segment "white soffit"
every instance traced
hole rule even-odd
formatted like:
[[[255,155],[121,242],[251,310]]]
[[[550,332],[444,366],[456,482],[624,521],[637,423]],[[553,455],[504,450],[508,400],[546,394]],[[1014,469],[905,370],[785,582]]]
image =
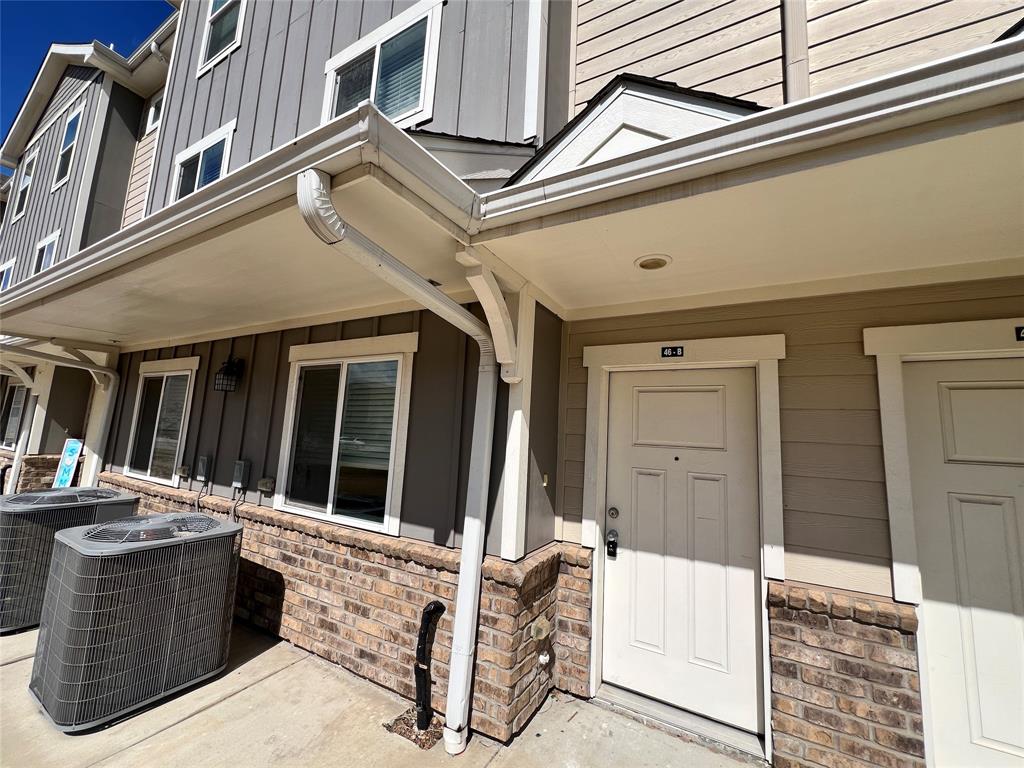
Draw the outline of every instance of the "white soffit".
[[[604,96],[598,95],[598,102],[583,113],[579,122],[562,135],[554,137],[554,143],[542,150],[542,156],[517,182],[538,180],[649,148],[665,141],[682,138],[716,128],[758,110],[755,105],[745,106],[740,102],[674,87],[670,84],[649,83],[621,78]]]

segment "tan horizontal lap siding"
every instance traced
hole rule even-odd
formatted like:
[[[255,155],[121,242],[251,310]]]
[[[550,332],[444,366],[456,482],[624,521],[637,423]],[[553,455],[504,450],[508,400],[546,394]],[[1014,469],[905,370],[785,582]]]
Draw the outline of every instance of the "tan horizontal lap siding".
[[[869,0],[852,4],[839,0],[808,0],[808,38],[811,93],[822,93],[860,81],[959,53],[991,42],[1024,16],[1024,2],[1017,0]]]
[[[569,324],[564,365],[561,506],[564,539],[579,542],[581,530],[586,426],[586,370],[581,366],[584,346],[779,333],[786,335],[786,359],[779,364],[787,577],[795,580],[880,594],[890,594],[890,552],[875,361],[863,354],[862,333],[864,327],[998,318],[1017,315],[1024,304],[1024,278],[875,292],[574,322]]]
[[[707,90],[727,96],[746,97],[756,94],[758,102],[771,106],[782,102],[782,70],[781,17],[778,0],[633,0],[626,2],[611,0],[591,0],[578,6],[575,48],[575,110],[579,110],[615,75],[624,72],[660,78],[685,86]]]
[[[143,218],[150,180],[158,130],[154,130],[138,141],[133,161],[129,181],[122,227],[128,226]]]

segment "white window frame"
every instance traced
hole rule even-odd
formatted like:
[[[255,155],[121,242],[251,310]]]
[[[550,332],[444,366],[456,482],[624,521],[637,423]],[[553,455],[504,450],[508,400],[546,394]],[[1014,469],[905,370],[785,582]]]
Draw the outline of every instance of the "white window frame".
[[[181,464],[185,446],[196,375],[200,362],[200,357],[194,357],[140,362],[138,382],[127,449],[125,456],[122,473],[128,477],[175,488],[179,487],[181,478],[177,475],[177,467]],[[145,379],[156,377],[166,377],[171,375],[188,375],[185,405],[179,430],[177,451],[171,478],[166,479],[135,471],[130,468],[131,457],[134,446]],[[153,460],[151,449],[150,465]]]
[[[86,103],[84,102],[66,114],[58,145],[54,170],[54,176],[51,186],[51,194],[65,185],[71,178],[82,128]],[[64,151],[63,143],[68,124],[77,115],[79,119],[70,148],[71,152],[67,174],[62,178],[58,179],[57,175],[60,169],[60,158]]]
[[[151,97],[146,109],[146,123],[144,131],[144,136],[150,134],[159,127],[163,113],[163,107],[164,91],[162,90]],[[158,102],[160,105],[160,115],[154,122],[154,108]]]
[[[368,50],[376,48],[369,100],[374,104],[379,69],[381,44],[394,37],[423,19],[427,18],[427,27],[419,105],[414,109],[390,119],[400,127],[410,127],[431,119],[433,111],[441,27],[441,17],[444,0],[421,0],[417,3],[330,58],[325,65],[325,88],[321,124],[326,123],[333,119],[337,70]]]
[[[61,230],[57,230],[41,240],[37,243],[32,256],[32,276],[40,274],[54,267],[57,263],[58,248]],[[53,258],[49,266],[44,266],[38,262],[40,248],[44,249],[53,242]]]
[[[203,33],[201,46],[199,53],[196,77],[198,78],[228,56],[241,45],[241,39],[248,2],[248,0],[239,0],[239,12],[234,41],[208,60],[203,61],[209,40],[209,35],[212,24],[216,16],[226,12],[227,4],[215,15],[211,13],[213,6],[212,0],[207,0]]]
[[[22,164],[16,184],[14,184],[13,205],[14,210],[11,223],[16,222],[24,216],[28,208],[29,198],[34,178],[37,176],[39,148],[35,147],[26,157]],[[22,189],[26,189],[24,208],[19,212],[17,208],[18,202]],[[29,178],[28,185],[24,184],[25,171],[30,163],[34,163],[33,168],[33,173]]]
[[[220,172],[217,180],[211,183],[215,183],[225,177],[229,166],[232,138],[238,120],[234,119],[227,123],[180,152],[175,157],[174,172],[170,189],[168,204],[174,203],[199,191],[197,175],[197,188],[180,198],[176,196],[177,194],[182,166],[185,161],[215,145],[223,139],[225,143]],[[202,158],[197,173],[201,172]]]
[[[279,481],[274,499],[274,509],[324,521],[395,536],[399,535],[409,416],[413,361],[418,345],[418,332],[385,336],[294,346],[289,351],[290,369],[278,472]],[[343,366],[340,378],[335,430],[339,428],[344,404],[347,364],[391,360],[398,361],[397,386],[389,468],[388,487],[383,521],[378,523],[331,513],[337,458],[337,440],[333,447],[331,488],[328,493],[327,511],[323,512],[288,503],[286,497],[295,425],[295,412],[300,371],[305,367],[337,364]]]
[[[0,293],[1,293],[10,288],[14,283],[14,268],[16,264],[16,259],[9,259],[9,260],[0,264]],[[6,287],[3,284],[3,275],[9,271],[10,275],[10,279]]]

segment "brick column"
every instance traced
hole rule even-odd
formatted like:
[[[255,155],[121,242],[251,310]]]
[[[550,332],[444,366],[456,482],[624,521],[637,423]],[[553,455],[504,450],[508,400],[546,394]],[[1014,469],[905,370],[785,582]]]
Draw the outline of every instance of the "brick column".
[[[775,582],[769,586],[770,645],[772,676],[772,723],[774,731],[774,767],[779,768],[862,768],[869,765],[890,768],[922,768],[925,764],[916,636],[917,618],[913,607],[877,597],[828,591],[822,588]]]

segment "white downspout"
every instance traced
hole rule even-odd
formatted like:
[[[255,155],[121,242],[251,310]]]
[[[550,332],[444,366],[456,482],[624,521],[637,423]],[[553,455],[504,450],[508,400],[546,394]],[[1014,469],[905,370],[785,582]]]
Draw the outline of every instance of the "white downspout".
[[[484,552],[498,366],[493,341],[486,325],[422,277],[343,220],[331,201],[329,175],[316,169],[307,169],[297,176],[297,195],[299,208],[307,224],[319,238],[473,338],[480,347],[480,355],[467,494],[453,632],[444,734],[445,748],[450,755],[459,754],[466,749]]]

